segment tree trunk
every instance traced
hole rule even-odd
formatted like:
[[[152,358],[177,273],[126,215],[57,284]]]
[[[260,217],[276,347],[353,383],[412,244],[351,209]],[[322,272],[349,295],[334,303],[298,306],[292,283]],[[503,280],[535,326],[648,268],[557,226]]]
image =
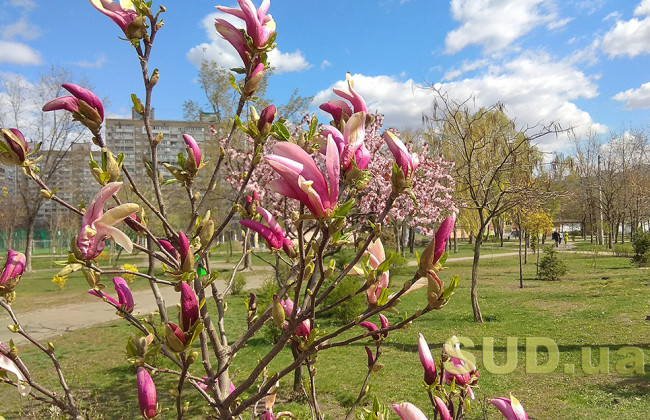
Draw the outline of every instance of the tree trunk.
[[[32,258],[33,238],[33,234],[36,218],[35,216],[33,219],[28,221],[28,226],[26,234],[26,239],[25,256],[26,260],[25,267],[25,271],[32,272]]]
[[[474,237],[473,233],[470,232],[469,235],[468,242],[471,246],[474,242]]]
[[[399,227],[397,223],[393,223],[393,229],[396,246],[396,252],[400,254],[401,256],[401,232]]]
[[[10,227],[8,238],[7,241],[7,250],[12,249],[13,247],[13,241],[14,231],[15,227],[13,226]]]
[[[412,254],[414,254],[414,250],[415,234],[415,228],[411,226],[409,229],[409,252]]]
[[[525,235],[524,250],[524,264],[527,264],[527,257],[529,245],[530,237],[528,232],[526,231]],[[521,231],[520,234],[521,236]]]
[[[453,235],[453,247],[454,253],[458,253],[458,248],[457,235],[457,231],[455,227],[454,226]]]
[[[523,288],[523,277],[522,256],[522,240],[521,229],[519,229],[520,232],[518,236],[519,238],[518,255],[519,253],[519,264],[520,284],[520,288]]]
[[[474,318],[475,322],[482,323],[483,320],[478,301],[478,275],[479,261],[481,249],[481,244],[484,231],[484,227],[481,228],[476,236],[474,247],[474,252],[472,268],[471,295],[471,300]]]
[[[537,237],[536,240],[536,252],[537,256],[536,265],[536,276],[540,275],[539,274],[539,264],[540,252],[540,248],[539,237]]]

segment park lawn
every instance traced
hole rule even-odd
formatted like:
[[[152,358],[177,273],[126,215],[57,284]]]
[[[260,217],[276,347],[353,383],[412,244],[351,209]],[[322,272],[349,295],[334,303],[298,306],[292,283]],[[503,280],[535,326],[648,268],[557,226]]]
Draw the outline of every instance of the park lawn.
[[[647,271],[632,266],[627,258],[599,256],[594,270],[592,256],[562,252],[561,257],[569,262],[569,272],[561,281],[551,282],[536,280],[534,263],[524,267],[524,289],[519,289],[517,256],[488,259],[481,262],[479,296],[485,324],[473,323],[469,294],[471,261],[450,262],[440,278],[447,282],[454,273],[461,276],[460,286],[447,306],[416,321],[408,329],[391,332],[384,346],[380,361],[385,367],[373,376],[370,396],[376,396],[384,403],[410,401],[418,405],[432,419],[433,414],[421,385],[423,375],[417,352],[417,333],[421,332],[426,338],[435,357],[445,341],[453,334],[471,339],[475,345],[466,349],[476,356],[480,374],[476,402],[467,419],[501,419],[495,408],[487,405],[485,398],[507,397],[511,391],[525,406],[532,419],[584,419],[607,418],[646,419],[650,410],[650,376],[646,373],[625,373],[621,362],[633,352],[624,346],[639,348],[648,359],[648,322],[644,318],[650,314],[650,281]],[[85,403],[106,413],[104,418],[137,418],[135,370],[125,362],[123,348],[131,329],[123,322],[118,321],[70,333],[55,339],[54,343],[64,368],[68,368],[71,386]],[[366,355],[362,343],[321,353],[318,360],[317,390],[328,419],[342,418],[346,408],[354,401],[365,373]],[[557,344],[559,351],[559,363],[552,373],[527,373],[526,344],[531,344],[535,336]],[[38,405],[23,399],[11,387],[0,387],[0,413],[9,418],[42,418],[44,413],[37,410]],[[236,357],[233,368],[235,385],[241,380],[267,349],[266,334],[259,334]],[[512,372],[500,374],[489,368],[484,358],[490,336],[494,338],[495,363],[504,364],[506,337],[517,340],[516,366]],[[53,388],[56,384],[45,358],[23,346],[20,355],[37,378]],[[594,366],[598,358],[598,347],[609,347],[609,373],[587,375],[583,370],[582,349],[592,349]],[[227,325],[231,337],[244,330],[245,314],[242,297],[229,298]],[[298,402],[288,403],[292,378],[284,377],[276,411],[291,409],[302,419],[309,415]],[[399,305],[400,311],[410,313],[424,306],[423,292],[414,292]],[[167,392],[169,380],[157,374],[154,378],[162,406],[172,409],[173,403]],[[286,348],[269,368],[269,372],[276,371],[292,357]],[[335,319],[325,318],[318,327],[329,331],[337,325]],[[188,418],[200,418],[202,410],[194,403]],[[407,277],[393,276],[392,285],[398,288]],[[543,365],[548,357],[540,349],[537,363]],[[390,322],[397,322],[401,316],[387,314]],[[193,373],[200,374],[198,362]],[[94,411],[91,418],[102,418]]]

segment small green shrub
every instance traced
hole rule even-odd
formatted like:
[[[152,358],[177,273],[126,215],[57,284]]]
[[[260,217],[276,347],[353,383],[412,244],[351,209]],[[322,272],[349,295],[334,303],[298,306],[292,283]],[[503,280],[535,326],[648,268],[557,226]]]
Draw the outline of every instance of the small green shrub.
[[[544,246],[544,256],[540,259],[538,277],[545,280],[558,280],[567,273],[568,267],[566,263],[559,258],[557,252],[554,247],[548,246]]]
[[[232,295],[241,295],[245,288],[247,284],[247,281],[245,275],[241,273],[237,273],[234,278],[233,281],[230,291]]]
[[[365,310],[366,306],[366,293],[361,293],[346,301],[326,313],[334,317],[343,324],[350,322]],[[340,299],[353,294],[360,289],[364,282],[363,276],[348,276],[343,279],[325,300],[324,304],[328,305]]]
[[[632,261],[642,266],[647,266],[650,262],[650,232],[644,232],[638,231],[633,235],[632,245],[634,252],[634,256],[632,257]]]
[[[632,245],[633,244],[627,243],[625,244],[614,244],[613,247],[613,251],[616,257],[630,257],[634,256],[634,249]]]

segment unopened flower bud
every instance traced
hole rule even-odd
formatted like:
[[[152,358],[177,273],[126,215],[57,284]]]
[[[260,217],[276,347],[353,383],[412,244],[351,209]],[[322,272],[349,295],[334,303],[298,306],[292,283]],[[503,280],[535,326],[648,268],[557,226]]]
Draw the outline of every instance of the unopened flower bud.
[[[146,20],[145,16],[137,16],[127,27],[125,33],[126,37],[130,40],[135,39],[140,39],[144,38],[147,34],[147,29]]]
[[[278,327],[282,327],[284,323],[285,319],[285,312],[283,308],[279,297],[275,294],[273,295],[272,310],[272,315],[273,321]]]

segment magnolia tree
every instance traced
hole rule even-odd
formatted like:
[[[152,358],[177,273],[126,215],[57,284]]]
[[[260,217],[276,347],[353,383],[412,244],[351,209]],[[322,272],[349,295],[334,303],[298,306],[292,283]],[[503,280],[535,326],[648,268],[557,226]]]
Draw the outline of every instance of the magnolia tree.
[[[359,386],[359,396],[347,414],[370,419],[388,418],[385,406],[378,403],[355,414],[373,372],[378,371],[381,348],[390,331],[408,326],[412,321],[444,306],[460,280],[455,275],[446,287],[438,275],[446,259],[445,247],[455,222],[455,211],[449,192],[448,162],[411,153],[395,131],[381,131],[381,117],[371,115],[349,78],[347,89],[334,90],[340,98],[320,106],[333,117],[329,125],[319,126],[314,117],[292,132],[285,126],[272,105],[259,113],[252,107],[243,121],[244,106],[251,101],[269,63],[266,56],[275,46],[275,23],[268,11],[269,0],[257,8],[248,0],[238,0],[240,8],[216,7],[244,21],[242,30],[219,18],[215,23],[216,31],[234,46],[243,62],[233,86],[240,97],[229,136],[223,140],[206,185],[196,182],[206,167],[206,158],[191,135],[183,135],[188,154],[179,156],[178,165],[164,165],[187,192],[190,223],[186,226],[173,226],[165,207],[165,188],[160,178],[157,149],[165,140],[151,129],[150,115],[153,91],[160,74],[147,66],[165,7],[153,12],[150,2],[90,0],[92,6],[118,24],[141,66],[145,95],[143,100],[133,95],[134,109],[142,117],[152,151],[145,164],[152,186],[139,186],[102,136],[103,105],[92,92],[70,83],[63,86],[71,95],[53,99],[44,105],[44,111],[68,112],[92,133],[94,144],[102,149],[102,162],[89,161],[99,192],[86,208],[77,207],[60,198],[39,176],[37,151],[33,151],[19,130],[3,127],[0,157],[2,164],[20,166],[26,176],[41,187],[41,193],[82,219],[60,278],[81,272],[91,287],[89,292],[113,307],[124,321],[132,325],[137,335],[127,339],[128,361],[134,365],[134,397],[144,418],[169,417],[183,418],[189,407],[187,392],[199,394],[211,419],[296,417],[290,413],[273,411],[280,380],[300,367],[306,368],[309,383],[306,402],[314,418],[324,418],[317,399],[314,367],[319,352],[367,340],[367,377]],[[253,292],[247,302],[247,317],[238,321],[246,330],[237,336],[226,329],[225,297],[248,250],[244,250],[223,288],[216,285],[217,272],[210,269],[209,253],[216,239],[236,216],[243,229],[257,232],[288,270],[269,307],[260,307]],[[0,346],[0,369],[4,383],[17,388],[18,393],[57,407],[65,416],[77,419],[88,418],[87,406],[80,405],[68,383],[51,344],[42,344],[25,330],[10,303],[20,295],[19,282],[25,266],[25,256],[10,249],[0,280],[0,305],[12,318],[11,330],[48,356],[58,376],[60,389],[48,389],[30,373],[30,361],[21,359],[12,341]],[[461,419],[468,410],[478,379],[478,369],[452,338],[435,362],[424,338],[420,334],[418,348],[424,371],[424,381],[436,418]],[[406,218],[429,230],[447,214],[420,257],[411,279],[390,289],[389,260],[378,237],[389,216],[398,220]],[[135,249],[148,255],[150,264],[161,263],[165,275],[103,268],[98,259],[108,241],[114,241],[128,253]],[[232,377],[233,358],[269,322],[281,328],[280,338],[259,358],[257,365]],[[358,295],[366,295],[367,307],[353,321],[331,330],[318,328],[318,317]],[[224,177],[236,185],[232,209],[219,221],[206,214],[204,199]],[[122,276],[131,275],[148,282],[158,303],[159,315],[140,318],[133,315],[137,303]],[[386,315],[397,310],[401,298],[422,288],[422,309],[391,323]],[[350,244],[352,231],[364,232],[352,258],[342,267],[325,258],[328,252]],[[349,274],[363,275],[366,281],[360,289],[333,302],[326,300]],[[509,420],[528,418],[515,398],[490,400]],[[173,380],[174,406],[163,407],[157,400],[156,384],[164,374]],[[171,320],[159,290],[173,287],[179,294],[179,320]],[[401,419],[425,419],[425,414],[409,403],[392,405]],[[293,348],[295,357],[270,374],[267,368],[287,346]],[[239,130],[247,136],[248,150],[235,152],[231,144]],[[137,202],[123,202],[118,192],[126,182]],[[291,213],[278,208],[271,194],[286,197]],[[131,241],[134,234],[147,238],[146,247]],[[226,164],[240,153],[242,168]],[[102,283],[111,278],[117,298]],[[381,149],[384,141],[390,154]]]

